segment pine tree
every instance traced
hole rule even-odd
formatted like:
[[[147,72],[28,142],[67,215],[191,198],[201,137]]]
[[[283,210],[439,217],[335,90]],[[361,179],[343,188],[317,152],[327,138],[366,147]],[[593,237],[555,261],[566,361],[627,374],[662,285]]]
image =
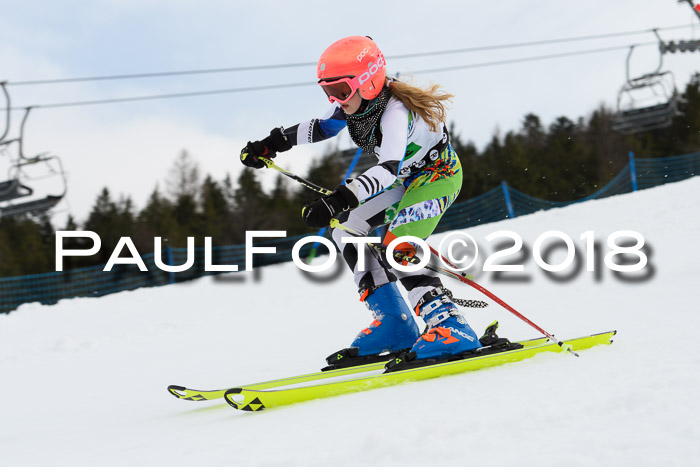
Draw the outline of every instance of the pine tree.
[[[249,230],[281,230],[283,226],[276,226],[271,222],[268,210],[269,204],[269,197],[265,194],[257,177],[257,171],[250,169],[245,169],[240,175],[233,195],[234,201],[233,218],[236,228],[234,235],[236,239],[236,243],[243,243],[245,240],[245,232]]]
[[[596,177],[598,182],[594,189],[600,188],[621,171],[627,164],[629,151],[637,152],[641,146],[633,136],[620,134],[612,130],[612,124],[614,116],[613,110],[601,105],[590,116],[584,137],[585,144],[597,160]]]
[[[174,218],[172,203],[166,198],[162,196],[157,185],[150,196],[145,206],[136,216],[135,221],[136,225],[134,242],[140,252],[145,253],[149,253],[153,251],[155,237],[161,237],[164,243],[169,243],[169,238],[175,234],[177,226]]]
[[[200,224],[203,230],[199,233],[203,236],[211,236],[214,245],[227,245],[232,239],[226,237],[226,227],[231,221],[231,209],[228,203],[223,189],[208,175],[202,184],[200,192],[201,206],[201,219]]]
[[[197,198],[200,187],[200,170],[198,165],[186,150],[183,150],[175,161],[169,172],[166,182],[170,198],[173,203],[173,216],[176,227],[169,238],[172,246],[184,247],[187,243],[187,237],[196,236],[202,229],[198,213]]]
[[[194,199],[199,189],[200,171],[199,166],[189,153],[184,149],[174,162],[168,173],[166,181],[167,188],[170,198],[174,200],[183,195],[189,195]]]
[[[119,211],[116,203],[112,200],[111,195],[107,187],[104,187],[98,196],[92,209],[85,223],[84,230],[94,231],[100,237],[102,245],[100,252],[94,257],[98,263],[106,263],[117,244],[121,236],[125,236],[124,232],[120,230]]]
[[[343,181],[343,177],[347,168],[342,167],[336,151],[327,153],[317,160],[313,161],[309,169],[305,178],[319,186],[332,190]],[[301,206],[319,197],[321,195],[301,186],[297,190],[297,194],[296,199],[299,206],[299,210],[301,210]]]
[[[0,219],[0,276],[11,276],[40,273],[53,269],[53,244],[45,242],[46,227],[27,216],[18,216]]]

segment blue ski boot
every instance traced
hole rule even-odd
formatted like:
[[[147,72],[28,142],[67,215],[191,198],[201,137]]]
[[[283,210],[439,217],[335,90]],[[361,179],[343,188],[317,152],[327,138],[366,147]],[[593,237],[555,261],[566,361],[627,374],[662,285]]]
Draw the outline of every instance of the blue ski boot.
[[[402,351],[408,351],[420,336],[420,332],[409,308],[400,293],[397,286],[393,281],[373,290],[368,290],[363,293],[361,299],[373,314],[374,320],[367,328],[363,329],[351,343],[351,347],[334,353],[326,358],[328,365],[324,370],[388,360]]]
[[[477,336],[461,314],[444,289],[440,287],[425,294],[418,303],[417,311],[428,326],[428,331],[422,335],[410,351],[415,353],[416,360],[425,359],[435,359],[439,360],[448,359],[463,352],[476,349],[482,346]]]
[[[401,295],[395,282],[390,282],[376,289],[366,296],[361,298],[372,313],[375,319],[368,328],[363,329],[352,342],[351,347],[357,347],[359,356],[378,354],[384,352],[395,352],[410,349],[420,336],[420,332],[409,308]]]

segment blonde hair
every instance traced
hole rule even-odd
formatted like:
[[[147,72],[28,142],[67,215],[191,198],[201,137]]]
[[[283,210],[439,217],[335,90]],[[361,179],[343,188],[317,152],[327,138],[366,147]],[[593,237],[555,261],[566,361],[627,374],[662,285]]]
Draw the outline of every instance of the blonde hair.
[[[441,86],[437,84],[433,84],[426,88],[420,88],[401,81],[387,79],[388,83],[393,95],[403,102],[406,107],[420,116],[423,120],[427,122],[432,131],[437,132],[439,128],[439,124],[446,122],[446,115],[447,103],[450,102],[454,95],[441,90]]]

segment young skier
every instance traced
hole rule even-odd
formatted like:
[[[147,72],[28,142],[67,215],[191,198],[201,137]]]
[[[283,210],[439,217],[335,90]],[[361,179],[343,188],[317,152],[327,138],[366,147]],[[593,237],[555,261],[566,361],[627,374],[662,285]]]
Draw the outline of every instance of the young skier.
[[[458,310],[438,277],[426,268],[412,274],[391,268],[374,249],[367,246],[343,242],[343,238],[366,236],[377,227],[389,224],[383,243],[387,245],[397,237],[413,236],[425,239],[433,232],[441,217],[456,198],[463,184],[460,162],[450,143],[445,123],[445,102],[453,96],[439,91],[439,86],[421,89],[386,77],[386,60],[375,42],[370,37],[352,36],[333,43],[320,57],[317,68],[318,82],[333,105],[323,118],[303,122],[287,128],[274,128],[265,139],[248,143],[239,156],[247,167],[260,168],[265,166],[257,157],[271,158],[299,144],[314,143],[334,136],[347,126],[353,142],[366,152],[378,156],[378,165],[336,187],[332,194],[319,198],[303,207],[302,217],[307,226],[317,228],[328,226],[333,217],[341,224],[332,230],[332,237],[353,273],[361,298],[374,315],[374,321],[357,335],[351,345],[359,357],[370,358],[384,352],[415,351],[417,359],[441,359],[481,347],[479,339]],[[422,335],[396,285],[397,279],[406,288],[411,308],[427,323],[428,331]],[[414,255],[416,246],[404,241],[395,250]],[[364,270],[358,267],[358,255],[365,256]]]

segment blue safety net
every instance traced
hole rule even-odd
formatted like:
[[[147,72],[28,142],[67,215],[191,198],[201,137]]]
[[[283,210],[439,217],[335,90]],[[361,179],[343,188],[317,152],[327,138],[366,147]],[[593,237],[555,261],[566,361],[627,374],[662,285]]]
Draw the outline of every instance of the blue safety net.
[[[190,252],[185,248],[167,248],[160,252],[162,265],[182,265],[188,261],[188,254],[195,256],[193,266],[182,272],[165,272],[158,267],[153,253],[144,254],[141,258],[147,270],[142,272],[136,264],[117,264],[109,271],[104,271],[104,265],[24,276],[0,278],[0,312],[8,312],[27,302],[38,302],[52,304],[63,298],[101,296],[121,291],[185,281],[215,273],[205,270],[205,248],[195,248]],[[510,187],[506,183],[467,201],[456,203],[444,214],[436,232],[441,232],[485,224],[544,210],[611,196],[687,179],[700,173],[700,151],[695,153],[659,158],[630,158],[630,163],[604,186],[589,196],[571,201],[553,201],[537,198]],[[276,253],[253,255],[252,268],[290,261],[292,249],[301,236],[255,242],[256,247],[276,247]],[[246,253],[244,244],[212,247],[210,263],[214,265],[237,265],[240,272],[246,269]],[[310,243],[300,250],[300,257],[305,257],[312,247]]]

